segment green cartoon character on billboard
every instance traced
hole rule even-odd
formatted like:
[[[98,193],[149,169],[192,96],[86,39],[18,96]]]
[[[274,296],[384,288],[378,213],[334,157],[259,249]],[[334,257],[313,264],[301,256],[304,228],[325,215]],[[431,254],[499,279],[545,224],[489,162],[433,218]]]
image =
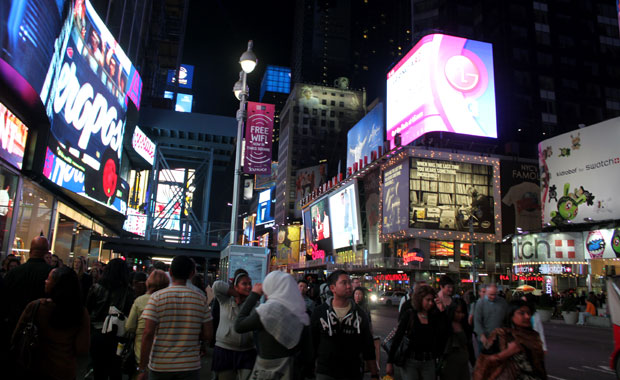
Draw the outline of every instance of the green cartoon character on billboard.
[[[613,250],[617,258],[620,258],[620,229],[615,229],[612,236],[611,243],[612,250]]]
[[[551,224],[555,226],[563,224],[567,221],[573,220],[577,216],[578,210],[578,206],[583,203],[586,202],[587,198],[583,193],[578,196],[574,194],[569,193],[571,184],[567,183],[564,186],[564,195],[557,201],[557,211],[553,211],[550,213],[551,219]]]

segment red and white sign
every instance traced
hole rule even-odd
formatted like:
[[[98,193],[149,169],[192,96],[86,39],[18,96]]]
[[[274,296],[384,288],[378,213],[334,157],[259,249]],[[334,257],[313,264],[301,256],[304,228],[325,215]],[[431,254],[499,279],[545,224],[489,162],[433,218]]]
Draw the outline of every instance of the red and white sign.
[[[575,258],[575,241],[571,239],[559,239],[555,241],[555,258]]]
[[[151,165],[155,164],[154,163],[155,153],[155,143],[149,138],[144,133],[137,125],[132,138],[132,146],[135,151]]]
[[[248,116],[246,124],[245,136],[244,173],[251,174],[270,174],[271,170],[272,145],[275,105],[255,102],[248,102]]]
[[[379,274],[381,275],[374,276],[374,280],[379,282],[386,281],[408,281],[410,277],[406,274]]]
[[[16,117],[7,107],[0,103],[0,157],[21,170],[24,156],[26,142],[28,133],[28,129],[21,120]]]

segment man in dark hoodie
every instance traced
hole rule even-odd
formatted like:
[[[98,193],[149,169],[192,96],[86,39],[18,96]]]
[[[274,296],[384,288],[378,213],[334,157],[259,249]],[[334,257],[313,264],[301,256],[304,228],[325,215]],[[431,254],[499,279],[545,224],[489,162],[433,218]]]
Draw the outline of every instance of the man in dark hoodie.
[[[372,335],[370,331],[368,318],[365,312],[356,305],[351,299],[353,289],[348,273],[342,270],[337,270],[328,277],[327,282],[333,295],[326,302],[315,308],[311,320],[312,341],[314,346],[316,361],[316,380],[360,380],[363,376],[363,366],[362,357],[370,369],[372,379],[379,379],[375,358],[375,352]]]

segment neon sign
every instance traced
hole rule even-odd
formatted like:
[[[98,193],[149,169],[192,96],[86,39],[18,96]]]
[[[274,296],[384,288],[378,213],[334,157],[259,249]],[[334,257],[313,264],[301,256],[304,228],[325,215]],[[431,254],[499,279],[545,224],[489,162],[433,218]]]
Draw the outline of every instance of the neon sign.
[[[414,251],[412,251],[404,254],[403,261],[406,265],[407,264],[411,262],[422,262],[424,261],[424,257],[418,256],[418,252]]]
[[[309,247],[310,247],[309,253],[312,257],[312,260],[322,259],[325,258],[325,251],[323,250],[319,250],[318,248],[318,244],[313,243],[309,243]]]
[[[155,151],[155,145],[138,126],[136,126],[132,138],[132,146],[135,151],[150,164],[153,165],[154,161]]]
[[[524,276],[512,275],[512,281],[530,281],[543,282],[544,278],[541,276]],[[510,281],[511,277],[507,275],[500,275],[500,280],[509,281]]]
[[[409,276],[406,274],[383,274],[375,276],[374,275],[374,280],[379,282],[384,281],[409,281]]]

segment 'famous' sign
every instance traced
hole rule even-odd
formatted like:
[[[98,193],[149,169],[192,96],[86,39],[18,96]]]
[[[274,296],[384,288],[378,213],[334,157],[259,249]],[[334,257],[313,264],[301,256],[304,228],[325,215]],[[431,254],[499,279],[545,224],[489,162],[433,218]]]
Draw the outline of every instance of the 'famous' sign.
[[[55,51],[41,94],[51,125],[51,132],[45,159],[44,175],[57,184],[102,203],[121,212],[125,209],[126,188],[122,184],[119,174],[123,137],[128,99],[139,105],[141,86],[140,77],[123,51],[93,9],[89,1],[76,0],[60,35],[56,42]]]
[[[616,183],[620,177],[620,156],[617,149],[617,142],[620,138],[620,118],[616,118],[542,141],[539,145],[539,161],[541,169],[541,204],[543,208],[543,224],[558,225],[616,219],[620,219],[620,200],[617,195]]]

